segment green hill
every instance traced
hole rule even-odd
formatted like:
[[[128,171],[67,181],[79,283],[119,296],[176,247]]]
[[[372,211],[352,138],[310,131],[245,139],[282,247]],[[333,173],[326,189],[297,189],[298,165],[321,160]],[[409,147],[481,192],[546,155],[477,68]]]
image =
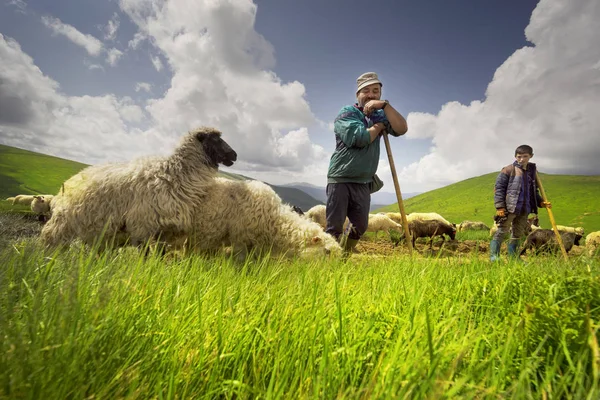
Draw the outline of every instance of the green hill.
[[[0,200],[19,194],[56,194],[64,181],[89,165],[60,158],[8,146],[0,145]],[[306,210],[315,205],[322,203],[299,189],[274,185],[270,185],[279,195],[284,202],[296,205]],[[219,172],[219,175],[229,179],[238,180],[252,179],[245,176],[226,172]],[[0,210],[6,210],[17,209],[17,207],[12,207],[8,202],[0,201]],[[26,209],[28,208],[21,205],[18,209]]]
[[[438,212],[451,222],[459,223],[464,220],[482,221],[489,225],[493,223],[492,218],[495,212],[493,201],[493,192],[495,180],[499,173],[495,172],[469,179],[418,195],[404,201],[404,206],[407,213],[414,212]],[[557,224],[571,226],[583,226],[586,232],[600,231],[600,176],[558,175],[540,174],[540,178],[549,201],[552,201],[552,211]],[[545,228],[551,228],[547,211],[542,208],[539,212],[541,226]],[[397,203],[381,208],[375,212],[398,211]]]

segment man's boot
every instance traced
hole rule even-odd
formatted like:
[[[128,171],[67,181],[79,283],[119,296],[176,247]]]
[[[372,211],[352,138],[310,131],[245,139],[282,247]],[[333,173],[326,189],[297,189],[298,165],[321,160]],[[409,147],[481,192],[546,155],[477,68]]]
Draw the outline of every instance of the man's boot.
[[[359,251],[355,248],[359,240],[357,239],[352,239],[348,237],[343,247],[344,255],[348,256],[352,253],[359,253]]]
[[[490,243],[490,261],[494,262],[499,261],[499,259],[501,244],[502,243],[497,240],[493,239]]]
[[[519,241],[512,241],[512,240],[508,242],[507,247],[508,258],[511,259],[521,261],[523,260],[520,258],[519,249],[520,251]]]

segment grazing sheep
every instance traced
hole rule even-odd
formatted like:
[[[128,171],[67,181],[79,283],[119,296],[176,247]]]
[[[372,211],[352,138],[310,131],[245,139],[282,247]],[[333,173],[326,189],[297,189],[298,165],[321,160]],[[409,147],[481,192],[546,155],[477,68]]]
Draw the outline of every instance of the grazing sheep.
[[[414,212],[416,213],[411,213],[407,215],[407,220],[410,224],[411,221],[417,220],[426,221],[433,220],[437,220],[445,224],[450,225],[456,225],[451,223],[441,216],[440,214],[436,213],[418,213]]]
[[[399,224],[401,224],[403,223],[401,213],[393,212],[387,212],[383,213],[379,213],[379,214],[385,215],[393,221]]]
[[[538,229],[538,230],[531,232],[527,237],[520,253],[520,255],[524,255],[528,249],[534,249],[537,255],[542,251],[556,252],[560,250],[554,231],[550,229]],[[582,236],[574,232],[562,232],[560,235],[564,246],[567,253],[571,250],[574,245],[579,245],[579,242]]]
[[[326,215],[326,205],[316,205],[309,209],[304,215],[309,219],[319,224],[325,230],[327,226]],[[347,217],[344,224],[344,231],[350,222]]]
[[[573,232],[578,234],[582,236],[584,235],[584,228],[582,227],[572,227],[560,225],[556,225],[557,229],[559,232]]]
[[[375,232],[376,237],[380,231],[384,231],[389,233],[390,230],[394,229],[402,232],[402,225],[394,221],[386,215],[378,214],[369,214],[369,216],[367,232]]]
[[[211,253],[230,245],[234,254],[238,257],[245,258],[249,253],[293,257],[307,257],[331,255],[341,255],[342,249],[334,237],[324,232],[320,225],[294,212],[290,206],[283,204],[280,198],[270,186],[258,181],[235,181],[223,178],[214,178],[211,188],[202,201],[195,204],[193,219],[193,230],[185,246],[191,250],[203,253]],[[182,244],[174,242],[174,248]],[[171,232],[166,232],[165,237],[169,237]]]
[[[455,225],[437,220],[422,220],[416,219],[408,223],[409,229],[412,239],[412,243],[414,248],[416,239],[422,237],[430,237],[430,249],[432,246],[434,236],[442,236],[442,245],[445,240],[444,235],[448,235],[451,240],[455,240],[456,230]]]
[[[469,230],[487,230],[491,229],[484,223],[479,221],[469,221],[467,220],[460,223],[457,229],[458,232]]]
[[[65,182],[61,191],[51,202],[52,216],[42,230],[41,239],[47,245],[65,244],[77,238],[90,245],[103,235],[101,245],[105,246],[114,240],[114,244],[121,245],[127,242],[136,245],[157,237],[163,230],[185,236],[192,226],[193,208],[209,194],[213,186],[219,162],[230,167],[236,159],[238,154],[221,138],[221,133],[213,128],[203,127],[186,133],[172,155],[165,157],[145,157],[130,162],[101,165],[88,167]]]
[[[597,252],[600,247],[600,231],[596,231],[588,234],[586,237],[585,243],[587,251],[590,256],[594,256]]]
[[[23,205],[30,206],[34,198],[34,195],[18,195],[16,196],[7,198],[6,200],[12,202],[12,205]]]

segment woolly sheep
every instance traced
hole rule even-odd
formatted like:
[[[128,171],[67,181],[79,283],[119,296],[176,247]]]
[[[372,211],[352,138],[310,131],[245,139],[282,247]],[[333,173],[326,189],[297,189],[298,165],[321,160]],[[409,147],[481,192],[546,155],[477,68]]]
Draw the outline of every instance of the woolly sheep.
[[[61,191],[51,202],[52,216],[41,232],[41,240],[47,245],[65,244],[77,238],[90,245],[104,233],[101,245],[105,246],[114,240],[117,245],[125,244],[128,240],[131,244],[138,245],[157,236],[161,231],[168,230],[184,236],[191,228],[193,207],[204,199],[211,190],[219,162],[229,167],[236,160],[237,154],[221,137],[221,133],[214,128],[202,127],[189,132],[183,136],[179,145],[170,156],[140,158],[127,163],[108,164],[88,167],[65,182]]]
[[[573,232],[583,236],[584,234],[584,228],[582,227],[572,227],[560,225],[556,225],[557,229],[560,232]]]
[[[552,252],[557,252],[559,248],[554,231],[550,229],[540,229],[530,233],[527,237],[520,254],[525,254],[528,249],[534,249],[538,253],[545,250]],[[574,245],[579,245],[579,242],[582,236],[574,232],[562,232],[560,235],[564,246],[567,253],[571,250]]]
[[[462,232],[460,231],[473,230],[489,230],[490,228],[484,223],[480,221],[470,221],[466,220],[462,222],[461,222],[457,228],[457,231]]]
[[[450,225],[455,225],[448,221],[438,213],[418,213],[414,212],[416,213],[411,213],[407,215],[407,220],[410,224],[411,221],[418,220],[424,221],[431,220],[437,220],[445,224]]]
[[[12,202],[12,205],[23,205],[30,206],[34,198],[34,195],[18,195],[16,196],[7,198],[6,200]]]
[[[237,257],[245,258],[249,253],[262,254],[269,253],[274,256],[303,257],[312,257],[328,255],[341,255],[341,247],[332,236],[324,232],[320,225],[294,212],[290,206],[282,203],[281,199],[270,186],[258,181],[235,181],[223,178],[213,178],[214,183],[202,202],[196,203],[193,216],[193,230],[185,246],[197,252],[206,253],[218,251],[225,246],[232,246],[232,250]],[[165,237],[170,236],[167,231]],[[181,244],[173,243],[177,247]]]
[[[317,223],[325,230],[327,226],[326,215],[326,205],[316,205],[309,209],[304,215],[309,219]],[[349,221],[347,217],[344,224],[344,231],[349,223]]]
[[[376,237],[380,231],[388,232],[392,229],[402,232],[402,225],[394,221],[386,215],[376,214],[369,214],[369,216],[367,232],[375,232]]]
[[[393,212],[387,212],[383,213],[379,213],[379,214],[385,215],[393,221],[399,224],[401,224],[403,223],[401,213]]]
[[[597,252],[600,247],[600,231],[596,231],[588,234],[586,237],[585,243],[587,251],[590,256],[594,256]]]
[[[31,204],[31,208],[32,212],[38,214],[40,221],[46,221],[47,217],[49,217],[50,212],[51,202],[54,196],[52,195],[36,195],[33,200]]]

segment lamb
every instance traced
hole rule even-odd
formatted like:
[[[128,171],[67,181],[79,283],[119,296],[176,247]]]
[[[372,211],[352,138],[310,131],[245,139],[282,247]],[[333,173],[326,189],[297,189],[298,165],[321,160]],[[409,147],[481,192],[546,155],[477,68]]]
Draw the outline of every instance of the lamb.
[[[212,253],[230,245],[235,256],[243,259],[249,254],[270,254],[274,256],[297,257],[303,258],[330,255],[341,255],[342,249],[334,237],[324,232],[320,225],[294,212],[290,206],[282,203],[281,199],[270,186],[258,181],[235,181],[223,178],[214,178],[211,188],[202,201],[196,204],[193,216],[193,230],[184,246],[191,250],[202,253]],[[180,247],[181,243],[174,242],[172,247]]]
[[[582,236],[584,235],[584,228],[582,227],[572,227],[560,225],[556,225],[557,230],[560,232],[573,232],[578,234]]]
[[[558,252],[559,248],[554,231],[550,229],[538,229],[528,235],[521,251],[520,255],[524,255],[528,249],[535,249],[537,255],[544,250],[552,252]],[[564,246],[567,253],[571,250],[574,245],[579,245],[579,242],[582,236],[574,232],[562,232],[560,235]]]
[[[456,230],[455,225],[437,220],[423,220],[415,219],[408,223],[409,229],[412,239],[413,248],[414,248],[416,239],[422,237],[430,237],[430,248],[432,247],[433,237],[436,236],[442,236],[442,241],[446,241],[444,235],[448,235],[451,240],[455,240]]]
[[[480,221],[469,221],[467,220],[460,223],[457,229],[458,232],[469,230],[489,230],[490,228],[484,223]]]
[[[33,200],[31,204],[31,211],[37,214],[40,221],[45,222],[49,216],[50,212],[51,202],[54,196],[52,195],[36,195]]]
[[[367,232],[375,232],[376,237],[380,231],[388,232],[392,229],[402,232],[402,225],[394,221],[385,215],[377,214],[369,214],[369,216]]]
[[[592,256],[596,255],[600,246],[600,231],[590,232],[586,237],[585,244],[589,255]]]
[[[155,240],[160,233],[167,230],[173,234],[185,236],[192,227],[193,208],[205,198],[212,189],[219,163],[230,167],[237,158],[237,154],[221,137],[221,132],[214,128],[202,127],[186,133],[173,153],[167,157],[149,157],[137,159],[127,163],[116,163],[88,167],[66,181],[61,191],[51,202],[52,216],[41,232],[41,239],[44,244],[51,246],[66,244],[77,238],[90,245],[99,239],[101,247],[111,244],[122,245],[127,243],[139,245],[149,240]]]
[[[25,195],[21,194],[16,196],[7,198],[6,200],[12,202],[12,205],[23,205],[30,206],[33,201],[34,197],[34,195]]]

